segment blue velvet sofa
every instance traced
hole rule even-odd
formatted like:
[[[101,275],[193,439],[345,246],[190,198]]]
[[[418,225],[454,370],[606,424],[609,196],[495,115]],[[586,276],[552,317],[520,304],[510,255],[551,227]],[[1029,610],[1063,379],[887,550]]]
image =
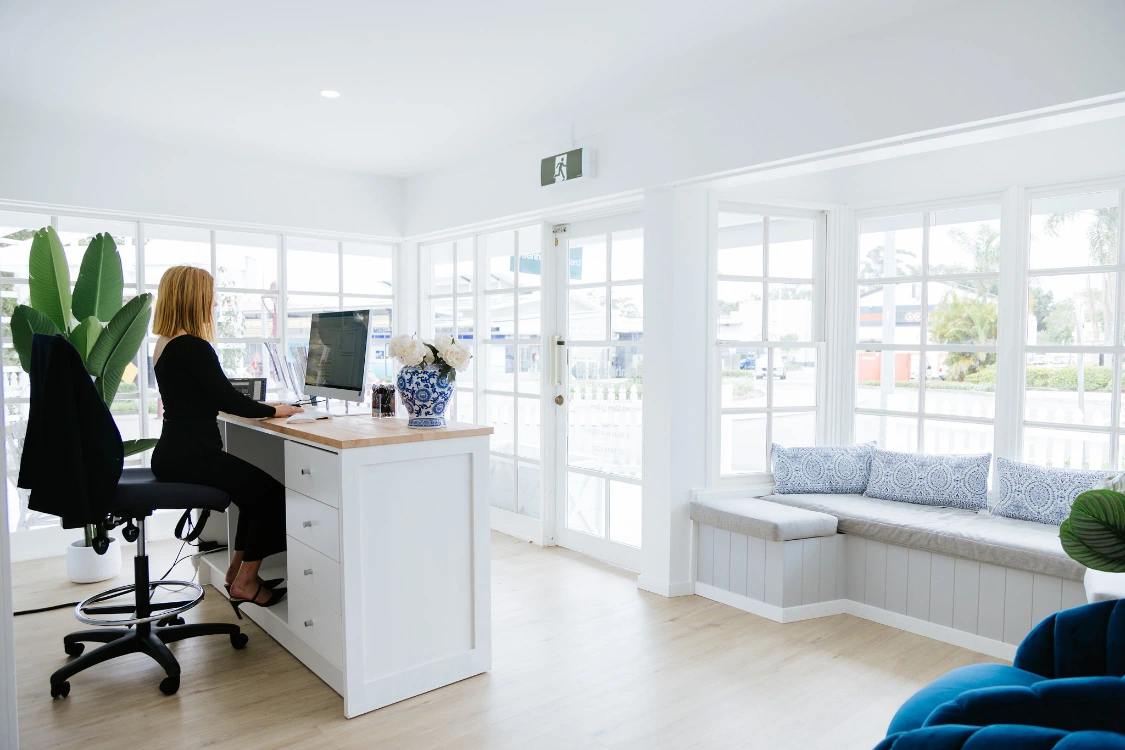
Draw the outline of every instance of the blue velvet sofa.
[[[988,748],[1125,748],[1125,599],[1085,605],[1053,614],[1038,624],[1020,645],[1013,665],[979,664],[959,668],[928,685],[906,701],[893,718],[886,737],[876,750],[908,750],[915,747],[930,750],[972,750]]]

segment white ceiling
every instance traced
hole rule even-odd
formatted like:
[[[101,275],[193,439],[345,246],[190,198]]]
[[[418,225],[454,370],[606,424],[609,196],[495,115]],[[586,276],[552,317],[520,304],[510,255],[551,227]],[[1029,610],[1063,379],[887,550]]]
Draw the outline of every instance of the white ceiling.
[[[10,111],[106,125],[131,135],[169,142],[189,141],[299,163],[403,177],[455,167],[458,160],[547,132],[568,133],[570,126],[621,116],[638,107],[655,108],[680,93],[722,81],[737,82],[749,69],[827,41],[935,8],[952,0],[475,0],[403,0],[308,2],[259,0],[175,2],[121,0],[116,2],[5,0],[0,5],[0,103]],[[320,89],[340,90],[340,99],[322,99]]]

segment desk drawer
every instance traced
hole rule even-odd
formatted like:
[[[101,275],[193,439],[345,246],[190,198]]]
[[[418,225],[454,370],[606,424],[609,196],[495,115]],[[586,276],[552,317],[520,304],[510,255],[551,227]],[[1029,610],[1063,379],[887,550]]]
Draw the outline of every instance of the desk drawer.
[[[315,650],[326,658],[336,667],[342,667],[342,617],[301,589],[292,586],[288,590],[288,627]]]
[[[285,486],[336,508],[339,508],[340,455],[287,440],[284,445],[285,473]]]
[[[288,541],[287,558],[287,579],[291,587],[299,587],[335,612],[342,613],[341,596],[340,564],[290,536]]]
[[[289,489],[286,493],[286,534],[338,562],[340,554],[340,536],[338,512],[335,508]]]

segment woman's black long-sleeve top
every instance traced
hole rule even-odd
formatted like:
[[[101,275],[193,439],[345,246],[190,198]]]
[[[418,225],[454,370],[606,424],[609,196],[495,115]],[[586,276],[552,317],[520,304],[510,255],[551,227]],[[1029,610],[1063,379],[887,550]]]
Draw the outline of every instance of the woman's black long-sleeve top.
[[[164,408],[164,422],[160,442],[154,452],[154,462],[163,448],[174,442],[178,448],[198,451],[221,450],[222,444],[216,422],[218,411],[249,418],[266,418],[275,416],[274,407],[253,400],[234,388],[223,372],[215,350],[207,340],[189,335],[182,335],[167,342],[154,368]]]

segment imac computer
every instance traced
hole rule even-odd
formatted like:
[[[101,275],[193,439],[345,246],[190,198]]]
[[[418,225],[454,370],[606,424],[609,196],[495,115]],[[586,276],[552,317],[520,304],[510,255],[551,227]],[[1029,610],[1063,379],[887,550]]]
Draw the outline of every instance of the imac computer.
[[[372,315],[369,309],[338,311],[314,313],[311,318],[310,335],[304,388],[306,395],[357,402],[363,401],[365,390],[366,360],[371,332]]]

